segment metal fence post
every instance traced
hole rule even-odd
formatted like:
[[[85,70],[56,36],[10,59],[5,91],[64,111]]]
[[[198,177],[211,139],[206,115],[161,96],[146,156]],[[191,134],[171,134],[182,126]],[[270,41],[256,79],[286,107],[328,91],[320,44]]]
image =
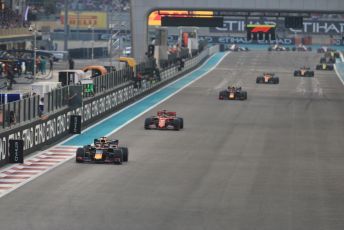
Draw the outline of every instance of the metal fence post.
[[[4,119],[6,119],[5,112],[6,114],[5,104],[3,104],[2,107],[2,116],[1,114],[2,118],[2,123],[3,121],[2,125],[4,129],[5,128],[5,124],[6,120]]]

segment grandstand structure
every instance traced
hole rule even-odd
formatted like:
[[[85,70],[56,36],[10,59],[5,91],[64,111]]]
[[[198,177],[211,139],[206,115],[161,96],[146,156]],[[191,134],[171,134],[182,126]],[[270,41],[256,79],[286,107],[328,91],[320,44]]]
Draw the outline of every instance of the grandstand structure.
[[[128,39],[130,31],[130,17],[129,13],[125,7],[119,7],[115,12],[109,13],[108,12],[109,20],[109,30],[111,35],[111,39],[110,44],[109,50],[111,51],[110,56],[113,55],[120,55],[121,50],[125,47],[125,43],[129,44],[129,39]],[[123,0],[114,0],[115,5],[121,6],[125,6],[125,4],[123,4]]]
[[[28,46],[32,39],[32,32],[28,31],[29,22],[25,20],[24,15],[25,11],[24,8],[25,0],[20,0],[15,5],[10,3],[9,1],[1,0],[0,3],[0,50],[13,49],[23,49]]]
[[[63,29],[63,13],[65,5],[65,0],[20,0],[14,1],[0,0],[0,49],[4,50],[11,49],[32,49],[32,44],[34,39],[32,31],[27,30],[31,24],[35,24],[38,31],[43,32],[43,39],[50,39],[50,35],[55,31]],[[87,33],[86,40],[91,38],[89,27],[93,27],[95,31],[95,40],[99,39],[102,34],[122,30],[126,32],[130,30],[129,0],[68,0],[68,7],[70,14],[76,13],[77,20],[75,26],[72,21],[68,21],[70,32],[67,39],[77,40],[80,39],[80,31]],[[105,21],[101,26],[92,24],[95,22],[85,22],[90,24],[86,27],[81,23],[85,23],[84,17],[90,17],[89,14],[98,14],[99,20]],[[36,40],[41,40],[40,32]],[[51,45],[43,48],[49,49],[54,46]]]

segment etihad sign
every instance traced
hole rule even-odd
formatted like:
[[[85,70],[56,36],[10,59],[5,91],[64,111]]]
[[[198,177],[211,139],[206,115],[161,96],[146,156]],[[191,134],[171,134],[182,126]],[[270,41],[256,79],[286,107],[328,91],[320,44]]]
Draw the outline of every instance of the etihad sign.
[[[344,33],[344,21],[324,21],[308,20],[304,20],[303,25],[303,29],[288,29],[289,31],[294,32],[300,33],[321,34],[340,34]],[[238,20],[234,19],[232,20],[224,19],[224,27],[209,28],[211,32],[246,32],[246,25],[245,20]],[[284,20],[280,20],[276,21],[272,20],[262,22],[251,20],[246,23],[249,24],[257,24],[276,25],[276,29],[284,29]]]

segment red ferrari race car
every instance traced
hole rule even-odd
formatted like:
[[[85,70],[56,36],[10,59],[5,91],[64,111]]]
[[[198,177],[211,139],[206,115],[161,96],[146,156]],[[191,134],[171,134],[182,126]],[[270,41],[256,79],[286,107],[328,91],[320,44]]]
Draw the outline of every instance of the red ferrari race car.
[[[76,152],[76,163],[104,163],[121,164],[128,161],[128,154],[129,156],[128,148],[119,146],[119,140],[110,140],[106,137],[102,137],[99,139],[94,139],[94,145],[86,145],[81,148],[78,148]]]
[[[233,87],[229,86],[227,89],[227,90],[220,91],[219,96],[219,100],[247,100],[247,93],[246,91],[242,91],[242,88],[240,87]]]
[[[145,119],[144,128],[147,129],[152,129],[171,130],[178,130],[183,129],[184,125],[183,124],[183,118],[179,117],[177,117],[176,112],[173,112],[165,110],[160,110],[162,111],[158,111],[156,116],[152,116]]]

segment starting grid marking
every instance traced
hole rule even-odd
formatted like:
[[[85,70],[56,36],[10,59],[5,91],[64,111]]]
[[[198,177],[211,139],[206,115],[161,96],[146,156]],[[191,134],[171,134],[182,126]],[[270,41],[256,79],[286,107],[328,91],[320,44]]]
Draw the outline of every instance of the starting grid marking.
[[[1,197],[14,190],[31,181],[37,177],[49,171],[74,157],[76,152],[77,146],[55,146],[47,150],[41,152],[27,159],[25,159],[24,164],[15,164],[0,170],[0,197]]]

